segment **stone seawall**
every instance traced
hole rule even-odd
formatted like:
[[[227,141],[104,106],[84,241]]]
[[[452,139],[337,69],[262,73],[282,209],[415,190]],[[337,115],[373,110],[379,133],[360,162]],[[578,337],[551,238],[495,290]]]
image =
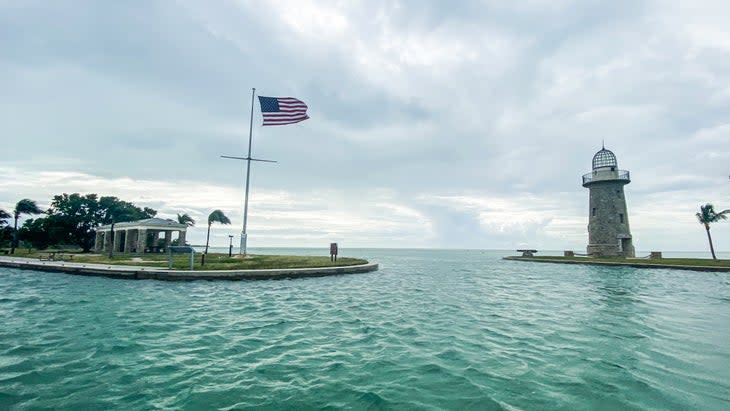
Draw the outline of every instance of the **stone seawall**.
[[[261,270],[211,270],[205,271],[171,270],[154,267],[146,267],[63,262],[49,262],[17,257],[11,258],[0,258],[0,266],[13,268],[53,272],[58,272],[76,275],[97,276],[125,279],[150,279],[175,281],[206,280],[260,280],[311,277],[361,273],[376,271],[379,267],[378,262],[352,266],[308,268],[265,269]]]
[[[678,265],[655,263],[647,263],[635,261],[618,262],[602,261],[591,261],[587,259],[585,261],[553,259],[548,259],[537,257],[530,257],[511,256],[502,258],[505,260],[529,262],[564,264],[593,265],[606,266],[625,266],[639,268],[654,268],[673,269],[697,271],[724,272],[730,272],[730,267],[708,266]]]

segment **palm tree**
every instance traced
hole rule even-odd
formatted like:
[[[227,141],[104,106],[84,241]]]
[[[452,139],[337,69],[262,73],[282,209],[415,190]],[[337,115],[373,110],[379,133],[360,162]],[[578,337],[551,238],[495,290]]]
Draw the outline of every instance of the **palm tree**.
[[[714,210],[713,205],[709,203],[705,205],[700,207],[700,212],[695,214],[701,224],[703,224],[706,230],[710,247],[711,253],[714,260],[717,260],[715,253],[710,232],[710,228],[709,224],[715,222],[726,219],[728,214],[730,214],[730,209],[722,211],[717,214]]]
[[[15,249],[17,246],[18,241],[17,236],[17,226],[18,220],[21,214],[40,214],[44,212],[37,206],[35,201],[28,199],[21,199],[16,205],[14,212],[14,226],[13,239],[11,247],[11,254],[14,254]]]
[[[218,222],[222,224],[231,224],[230,220],[222,211],[217,209],[210,214],[208,218],[208,226],[206,243],[205,254],[207,254],[209,246],[210,229],[213,222]]]
[[[188,226],[189,227],[191,227],[195,225],[195,220],[190,216],[186,213],[182,214],[182,215],[178,213],[177,215],[177,219],[180,224],[184,224]]]

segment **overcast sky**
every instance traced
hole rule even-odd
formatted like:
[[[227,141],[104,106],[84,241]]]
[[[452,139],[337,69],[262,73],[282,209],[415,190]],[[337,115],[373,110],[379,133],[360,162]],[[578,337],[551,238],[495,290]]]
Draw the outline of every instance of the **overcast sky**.
[[[187,234],[192,243],[204,243],[207,214],[220,208],[233,220],[233,226],[214,226],[212,244],[222,246],[241,231],[245,162],[220,159],[220,155],[246,155],[252,87],[262,96],[293,96],[308,103],[310,120],[294,125],[262,128],[258,102],[254,110],[253,155],[280,162],[253,164],[249,213],[249,246],[324,246],[336,240],[343,247],[404,247],[586,249],[589,191],[581,186],[581,175],[590,171],[592,157],[604,141],[633,179],[625,189],[636,250],[707,250],[707,237],[693,215],[708,201],[721,210],[730,207],[730,2],[676,1],[405,1],[28,1],[0,0],[0,133],[4,155],[0,163],[0,206],[9,212],[20,198],[32,198],[45,208],[54,194],[78,192],[110,195],[158,210],[163,218],[187,211],[200,223]],[[712,225],[717,249],[730,251],[730,222]]]

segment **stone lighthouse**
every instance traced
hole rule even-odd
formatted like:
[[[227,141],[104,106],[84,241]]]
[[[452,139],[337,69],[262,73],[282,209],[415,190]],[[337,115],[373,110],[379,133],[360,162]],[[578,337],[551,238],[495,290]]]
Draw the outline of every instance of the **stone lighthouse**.
[[[604,147],[594,155],[592,162],[592,172],[582,176],[583,186],[590,190],[588,231],[589,235],[589,243],[587,247],[587,253],[592,256],[611,257],[635,257],[635,252],[630,231],[627,207],[624,192],[624,186],[630,183],[629,171],[618,169],[617,160],[615,154]]]

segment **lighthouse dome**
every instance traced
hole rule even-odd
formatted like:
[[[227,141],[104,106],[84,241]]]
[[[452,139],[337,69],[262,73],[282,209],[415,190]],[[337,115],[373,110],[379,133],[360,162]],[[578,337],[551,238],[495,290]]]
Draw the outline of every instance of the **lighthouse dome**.
[[[595,154],[592,161],[592,167],[594,171],[599,168],[610,167],[617,167],[617,161],[616,157],[612,151],[603,148]]]

